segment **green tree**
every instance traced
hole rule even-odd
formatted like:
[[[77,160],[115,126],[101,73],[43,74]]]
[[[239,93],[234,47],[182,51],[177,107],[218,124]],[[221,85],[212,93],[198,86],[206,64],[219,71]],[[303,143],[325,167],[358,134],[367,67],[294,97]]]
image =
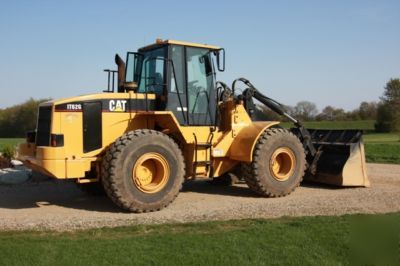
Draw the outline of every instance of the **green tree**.
[[[36,126],[37,113],[39,104],[43,102],[49,100],[47,99],[35,100],[31,97],[30,99],[21,104],[16,105],[11,107],[0,110],[0,137],[11,137],[9,138],[18,137],[25,137],[26,132],[30,130],[34,130]]]
[[[365,102],[365,101],[361,103],[358,110],[359,116],[361,120],[368,120],[366,119],[374,120],[377,118],[377,114],[378,104],[375,102]]]
[[[314,120],[314,119],[318,113],[318,110],[315,104],[311,102],[307,101],[299,101],[294,108],[294,115],[301,120],[306,121]]]
[[[385,86],[383,95],[381,98],[381,102],[378,108],[377,115],[377,121],[375,125],[376,130],[380,132],[390,132],[388,131],[396,132],[400,132],[400,79],[390,79]]]
[[[317,120],[334,120],[335,118],[334,116],[335,108],[329,105],[327,106],[326,106],[318,116],[320,118]]]
[[[316,116],[316,120],[320,120],[319,121],[323,120],[334,121],[341,120],[345,120],[348,118],[348,114],[344,109],[340,108],[336,108],[332,106],[328,105],[323,109],[321,113]]]
[[[276,113],[267,107],[263,105],[259,104],[257,104],[255,110],[254,119],[257,121],[279,121],[283,119]]]

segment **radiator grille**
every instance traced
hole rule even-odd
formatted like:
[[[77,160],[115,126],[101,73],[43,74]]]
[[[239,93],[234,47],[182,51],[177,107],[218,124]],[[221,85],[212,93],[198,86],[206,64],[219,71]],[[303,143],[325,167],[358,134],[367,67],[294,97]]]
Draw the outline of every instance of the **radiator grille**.
[[[43,106],[39,108],[38,121],[37,126],[36,141],[36,145],[39,146],[50,146],[50,134],[51,124],[52,106]]]

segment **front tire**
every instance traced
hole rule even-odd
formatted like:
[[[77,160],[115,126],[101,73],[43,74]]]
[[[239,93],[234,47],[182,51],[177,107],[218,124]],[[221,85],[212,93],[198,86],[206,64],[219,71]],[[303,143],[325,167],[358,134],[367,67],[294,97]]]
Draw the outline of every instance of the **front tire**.
[[[250,189],[260,195],[270,197],[280,197],[290,194],[301,182],[305,172],[306,164],[305,152],[302,144],[298,138],[288,130],[277,128],[269,128],[259,137],[253,153],[253,161],[248,164],[242,164],[243,175],[246,182]]]
[[[184,167],[184,160],[181,151],[176,143],[168,136],[158,131],[143,129],[126,133],[110,146],[102,161],[102,183],[107,194],[112,201],[125,210],[138,213],[143,212],[157,211],[169,205],[177,196],[181,188],[185,172]]]

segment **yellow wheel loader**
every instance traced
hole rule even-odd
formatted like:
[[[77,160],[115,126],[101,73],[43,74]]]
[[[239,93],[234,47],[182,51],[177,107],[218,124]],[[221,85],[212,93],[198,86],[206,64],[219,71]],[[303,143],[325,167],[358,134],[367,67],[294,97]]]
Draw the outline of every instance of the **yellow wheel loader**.
[[[27,133],[27,142],[19,146],[18,157],[28,167],[58,179],[72,179],[85,186],[102,186],[112,201],[123,209],[134,212],[144,212],[160,210],[170,204],[178,194],[185,179],[206,178],[215,178],[241,167],[241,174],[250,188],[261,196],[278,197],[291,193],[300,183],[304,176],[315,181],[346,186],[368,186],[369,182],[365,170],[365,159],[360,131],[308,130],[296,119],[287,114],[282,105],[259,92],[252,83],[243,78],[235,80],[230,89],[225,83],[216,81],[216,72],[225,70],[225,50],[219,47],[178,41],[158,39],[154,44],[141,48],[136,52],[128,52],[125,63],[117,54],[115,59],[119,71],[108,70],[108,89],[100,93],[46,102],[40,105],[36,130]],[[255,106],[253,98],[293,122],[294,127],[289,130],[281,128],[278,121],[253,121]],[[245,87],[243,93],[238,93],[237,83]],[[117,85],[114,89],[114,75],[117,75]]]

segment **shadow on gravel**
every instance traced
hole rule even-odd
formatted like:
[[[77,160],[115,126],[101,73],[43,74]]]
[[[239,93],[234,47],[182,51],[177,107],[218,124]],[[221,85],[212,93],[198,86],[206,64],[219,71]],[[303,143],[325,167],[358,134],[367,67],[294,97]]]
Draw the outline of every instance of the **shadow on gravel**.
[[[246,185],[238,184],[231,186],[216,185],[207,180],[197,180],[195,181],[190,181],[184,182],[183,186],[182,193],[189,192],[193,192],[205,194],[218,195],[232,196],[247,197],[258,198],[259,196],[249,189]]]
[[[102,212],[123,213],[123,211],[116,206],[105,196],[94,196],[88,195],[78,189],[74,183],[62,181],[45,181],[47,182],[31,183],[26,183],[22,185],[0,186],[0,208],[11,209],[21,209],[38,208],[51,205],[73,209]]]
[[[118,213],[126,213],[115,205],[108,197],[104,195],[98,196],[88,195],[80,190],[73,182],[59,181],[50,180],[52,181],[30,182],[19,185],[12,185],[0,186],[0,209],[22,209],[39,208],[49,206],[57,206],[72,209],[101,212]],[[188,181],[183,184],[182,194],[191,192],[204,194],[239,197],[258,198],[260,197],[252,191],[244,184],[237,184],[233,186],[219,186],[211,183],[205,180],[200,180],[196,181]],[[338,187],[308,182],[303,182],[301,186],[308,188],[320,188],[332,190],[343,189]]]
[[[320,188],[330,190],[337,190],[342,189],[351,188],[353,187],[342,187],[333,185],[318,183],[310,181],[302,181],[300,185],[301,187],[310,188]]]
[[[65,181],[51,180],[52,181],[30,182],[20,185],[0,186],[0,209],[27,209],[54,206],[62,207],[72,209],[101,212],[120,213],[126,213],[119,208],[105,195],[98,196],[88,195],[80,190],[74,183]],[[201,193],[215,195],[220,195],[246,197],[252,197],[254,198],[259,197],[246,186],[219,186],[213,185],[206,181],[190,181],[183,184],[182,194],[189,192]]]
[[[256,198],[260,197],[248,187],[244,181],[239,183],[232,186],[214,185],[208,180],[198,180],[194,181],[188,181],[184,183],[182,191],[183,193],[188,192],[192,192],[208,194],[217,195],[237,196],[242,197],[249,197]],[[342,187],[326,184],[319,183],[308,181],[303,181],[300,186],[306,188],[312,188],[330,190],[340,190],[352,188],[353,187]]]

